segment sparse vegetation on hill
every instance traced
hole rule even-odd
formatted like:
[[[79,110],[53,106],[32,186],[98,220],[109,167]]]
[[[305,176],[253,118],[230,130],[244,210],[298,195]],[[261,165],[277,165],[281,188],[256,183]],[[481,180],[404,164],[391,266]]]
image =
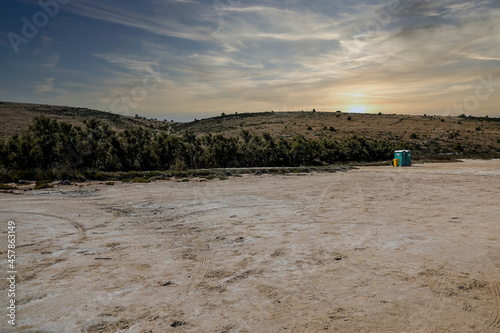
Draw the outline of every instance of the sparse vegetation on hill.
[[[500,137],[500,118],[470,117],[415,116],[388,114],[367,114],[319,112],[263,112],[259,113],[243,113],[220,116],[187,123],[176,123],[171,126],[170,133],[180,135],[186,131],[191,131],[198,136],[209,134],[221,134],[228,137],[238,137],[242,129],[260,135],[267,133],[276,139],[282,138],[289,139],[301,134],[305,139],[318,140],[324,139],[335,140],[349,139],[354,136],[375,140],[381,140],[394,145],[404,144],[406,148],[416,150],[418,156],[445,154],[454,152],[453,147],[459,142],[464,148],[464,154],[471,156],[500,156],[500,147],[495,143]]]
[[[105,112],[84,109],[30,104],[0,103],[0,112],[6,116],[1,126],[0,147],[0,173],[7,179],[41,178],[44,172],[52,172],[52,178],[64,178],[73,175],[106,171],[119,172],[154,170],[187,170],[205,168],[289,167],[298,166],[322,166],[340,163],[367,162],[390,160],[394,149],[412,149],[416,159],[451,159],[459,157],[500,157],[500,119],[494,118],[455,117],[390,115],[382,114],[356,114],[316,112],[275,112],[230,114],[186,123],[173,123],[135,117],[126,117]],[[28,119],[32,123],[21,130],[22,125]],[[13,135],[6,135],[5,128],[9,128]]]
[[[14,134],[21,134],[27,131],[34,117],[43,116],[53,119],[64,121],[76,125],[82,125],[84,120],[91,118],[95,119],[110,126],[112,130],[120,131],[137,126],[147,128],[168,129],[169,123],[153,119],[145,119],[144,117],[126,116],[92,109],[64,106],[58,106],[39,104],[0,102],[0,118],[3,120],[0,123],[0,139],[7,139]]]

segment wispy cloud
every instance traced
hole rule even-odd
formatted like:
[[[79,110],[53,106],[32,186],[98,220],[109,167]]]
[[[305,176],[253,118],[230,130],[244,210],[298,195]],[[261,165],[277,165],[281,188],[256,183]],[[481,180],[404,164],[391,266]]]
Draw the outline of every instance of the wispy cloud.
[[[338,93],[336,94],[348,96],[361,97],[375,98],[392,99],[397,99],[397,98],[389,96],[378,96],[362,94],[343,93],[342,93]]]
[[[54,89],[54,82],[55,78],[48,78],[44,80],[45,81],[35,83],[35,87],[34,90],[36,94],[43,94],[48,92],[52,92]]]
[[[60,55],[58,53],[54,53],[46,57],[46,60],[45,67],[50,68],[56,68],[58,65],[60,59]]]
[[[489,60],[500,61],[500,57],[488,56],[476,54],[470,53],[463,53],[464,56],[470,59],[486,60],[489,61]]]
[[[118,3],[114,4],[112,3],[93,0],[89,0],[85,2],[80,2],[72,6],[68,7],[72,13],[93,19],[131,27],[164,36],[168,36],[197,41],[203,41],[209,39],[209,35],[212,30],[208,27],[200,25],[187,24],[175,19],[174,15],[168,12],[168,8],[162,13],[154,12],[152,6],[148,6],[148,2],[136,4],[137,8],[126,8]],[[180,1],[180,3],[185,4],[191,3],[198,4],[197,2],[191,1]]]

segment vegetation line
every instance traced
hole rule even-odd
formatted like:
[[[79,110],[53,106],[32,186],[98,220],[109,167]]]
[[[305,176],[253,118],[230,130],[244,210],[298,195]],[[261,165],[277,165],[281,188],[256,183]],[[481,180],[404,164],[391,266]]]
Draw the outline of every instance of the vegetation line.
[[[21,135],[14,135],[6,141],[0,140],[0,182],[7,182],[22,179],[38,179],[45,178],[69,179],[80,173],[92,177],[99,177],[99,172],[118,172],[164,170],[171,170],[181,172],[192,169],[275,167],[325,166],[337,163],[360,162],[373,162],[390,159],[392,152],[396,147],[383,141],[371,140],[355,136],[349,139],[335,140],[309,140],[300,135],[287,139],[273,139],[270,134],[254,135],[243,129],[240,136],[231,138],[220,135],[205,135],[199,138],[191,132],[185,132],[182,136],[170,135],[163,131],[155,131],[139,127],[128,129],[118,133],[105,124],[94,119],[85,120],[83,126],[75,126],[71,124],[40,116],[34,118],[27,132]]]
[[[355,136],[335,140],[327,138],[307,139],[302,135],[276,139],[267,133],[253,134],[243,128],[237,137],[207,134],[199,136],[188,130],[181,135],[170,134],[165,131],[137,126],[117,132],[106,123],[93,118],[84,120],[81,126],[48,118],[44,116],[34,117],[28,131],[22,134],[16,134],[6,140],[0,140],[0,182],[7,183],[22,180],[39,180],[39,187],[51,186],[42,180],[75,180],[81,178],[112,181],[117,180],[148,181],[152,179],[167,179],[173,177],[225,177],[227,173],[232,174],[264,172],[278,173],[299,172],[300,168],[307,170],[334,172],[339,170],[330,166],[341,164],[361,165],[390,160],[395,149],[415,149],[414,155],[418,158],[451,159],[464,152],[462,148],[443,156],[424,154],[413,141],[392,142]],[[253,170],[249,168],[265,168]],[[293,168],[284,170],[278,168]]]

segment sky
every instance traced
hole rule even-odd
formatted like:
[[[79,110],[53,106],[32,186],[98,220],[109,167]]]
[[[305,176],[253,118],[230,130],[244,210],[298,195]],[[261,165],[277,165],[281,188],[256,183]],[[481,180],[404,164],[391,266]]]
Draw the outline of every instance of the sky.
[[[186,121],[237,112],[296,111],[304,110],[410,114],[500,116],[500,0],[453,1],[449,0],[367,0],[335,1],[327,0],[254,0],[136,0],[3,0],[0,5],[0,100],[85,107],[127,115],[137,114],[151,118]]]

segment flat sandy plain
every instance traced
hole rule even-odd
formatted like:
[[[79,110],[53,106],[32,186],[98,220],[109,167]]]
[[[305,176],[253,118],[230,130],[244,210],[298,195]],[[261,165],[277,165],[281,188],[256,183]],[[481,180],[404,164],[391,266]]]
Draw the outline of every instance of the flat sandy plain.
[[[410,168],[362,167],[348,172],[231,177],[227,180],[179,182],[164,181],[145,184],[117,183],[113,186],[97,183],[62,186],[47,190],[0,194],[2,270],[6,276],[7,221],[14,220],[17,228],[17,327],[10,329],[6,319],[7,281],[1,278],[2,332],[423,332],[500,332],[500,160],[440,164],[419,164]]]

